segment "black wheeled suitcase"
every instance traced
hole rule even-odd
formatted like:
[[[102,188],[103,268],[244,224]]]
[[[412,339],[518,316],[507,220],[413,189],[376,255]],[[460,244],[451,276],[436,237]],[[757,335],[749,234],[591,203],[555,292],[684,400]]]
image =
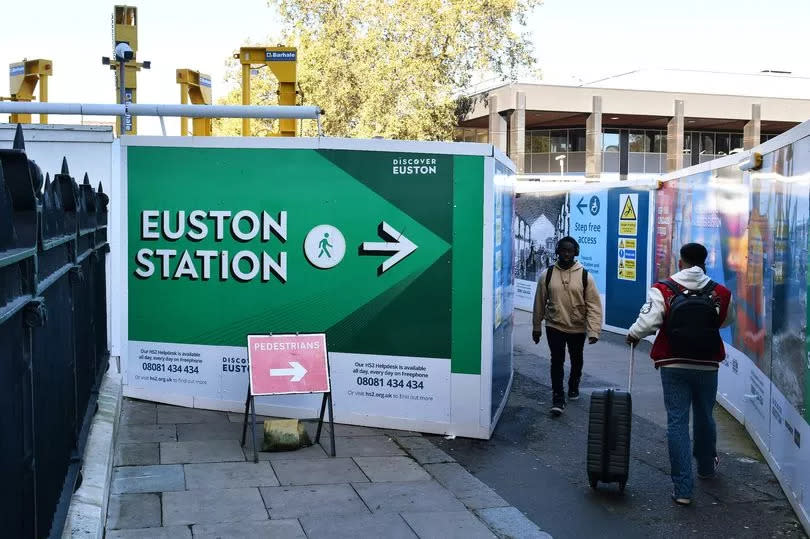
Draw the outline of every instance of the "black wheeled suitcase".
[[[632,407],[631,393],[634,361],[634,347],[631,346],[629,383],[627,391],[609,389],[594,391],[591,396],[589,418],[587,452],[587,474],[591,487],[595,489],[600,481],[606,483],[618,482],[620,491],[623,492],[629,476],[629,464],[631,433]]]

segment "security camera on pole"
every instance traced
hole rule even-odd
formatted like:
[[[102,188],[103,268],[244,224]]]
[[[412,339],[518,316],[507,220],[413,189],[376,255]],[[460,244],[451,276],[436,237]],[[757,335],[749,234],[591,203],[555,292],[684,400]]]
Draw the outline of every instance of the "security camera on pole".
[[[115,48],[115,55],[119,68],[119,103],[123,104],[127,103],[126,95],[125,74],[125,66],[126,62],[132,60],[134,54],[130,46],[126,43],[118,43]],[[122,135],[126,133],[126,114],[125,112],[121,114],[120,123],[120,127],[119,134]]]
[[[119,134],[137,134],[137,124],[135,119],[126,112],[126,104],[131,103],[136,103],[137,82],[136,75],[141,68],[150,69],[151,65],[150,61],[137,62],[137,8],[130,6],[115,6],[113,14],[114,26],[113,41],[115,58],[103,57],[101,62],[105,65],[109,65],[111,70],[117,70],[117,99],[120,104],[125,105],[124,110],[119,121]]]

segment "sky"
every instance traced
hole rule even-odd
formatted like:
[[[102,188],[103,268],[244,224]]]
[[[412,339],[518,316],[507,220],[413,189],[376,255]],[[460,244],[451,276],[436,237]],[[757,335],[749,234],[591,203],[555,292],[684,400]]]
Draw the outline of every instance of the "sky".
[[[810,0],[701,0],[548,0],[529,17],[528,25],[544,80],[577,84],[637,69],[670,68],[755,73],[765,69],[783,70],[810,76],[805,37],[810,19]],[[228,92],[224,82],[225,62],[246,41],[265,43],[280,30],[277,17],[265,0],[198,1],[138,0],[130,2],[138,7],[139,61],[151,60],[152,70],[141,71],[138,80],[138,103],[179,103],[179,87],[174,80],[177,67],[195,69],[212,76],[214,100]],[[112,12],[114,3],[95,0],[68,2],[61,0],[32,0],[28,2],[6,2],[3,8],[3,29],[0,33],[0,67],[24,59],[46,58],[53,61],[54,73],[49,82],[50,102],[115,103],[113,73],[101,63],[101,56],[112,56]],[[139,118],[139,134],[161,134],[157,118]],[[166,119],[167,134],[180,134],[177,119]],[[8,77],[0,77],[0,95],[8,96]],[[63,123],[77,123],[80,119],[65,117]]]

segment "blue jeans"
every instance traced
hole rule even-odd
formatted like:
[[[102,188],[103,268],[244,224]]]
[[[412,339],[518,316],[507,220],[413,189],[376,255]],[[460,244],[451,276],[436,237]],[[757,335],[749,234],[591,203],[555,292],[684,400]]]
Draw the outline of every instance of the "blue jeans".
[[[714,459],[716,455],[716,426],[712,414],[717,392],[717,371],[663,367],[660,370],[667,417],[667,432],[672,481],[674,485],[675,496],[691,498],[694,485],[691,458],[696,457],[699,475],[711,475],[714,470]],[[693,428],[694,448],[692,451],[689,433],[690,406],[693,412]]]

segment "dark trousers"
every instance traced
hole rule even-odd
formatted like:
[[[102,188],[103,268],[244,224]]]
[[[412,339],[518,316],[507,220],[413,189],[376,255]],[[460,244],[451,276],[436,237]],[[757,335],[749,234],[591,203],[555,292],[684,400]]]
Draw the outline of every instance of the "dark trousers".
[[[583,357],[586,334],[576,334],[566,333],[547,326],[547,339],[551,354],[551,371],[552,389],[554,394],[564,394],[564,372],[565,350],[567,345],[571,363],[569,378],[569,389],[578,388],[583,368]]]

